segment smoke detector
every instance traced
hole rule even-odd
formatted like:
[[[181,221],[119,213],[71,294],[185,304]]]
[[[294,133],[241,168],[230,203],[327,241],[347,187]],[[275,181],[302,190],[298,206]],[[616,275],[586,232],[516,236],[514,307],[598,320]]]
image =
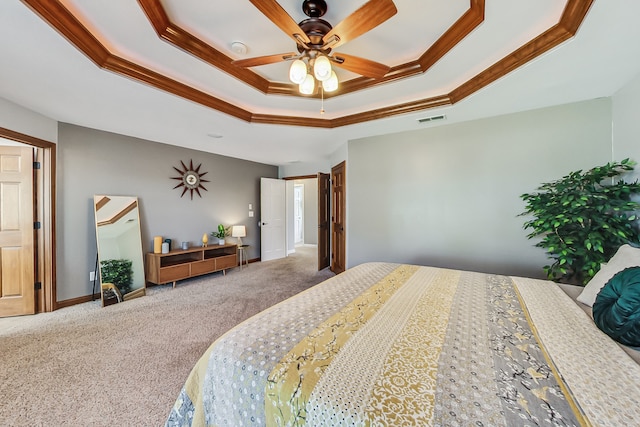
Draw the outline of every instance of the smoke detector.
[[[247,53],[248,49],[246,45],[240,42],[231,42],[231,47],[232,51],[238,54],[244,55]]]

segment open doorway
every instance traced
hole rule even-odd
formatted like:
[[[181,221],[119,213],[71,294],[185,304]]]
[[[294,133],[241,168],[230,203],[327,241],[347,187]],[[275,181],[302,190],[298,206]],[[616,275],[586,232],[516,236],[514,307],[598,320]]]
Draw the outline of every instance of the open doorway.
[[[292,219],[290,226],[292,233],[288,246],[289,252],[299,246],[316,247],[318,242],[317,234],[318,224],[318,184],[317,177],[309,178],[299,178],[292,180],[294,182],[290,186],[292,192],[289,215]]]
[[[316,175],[291,177],[285,178],[286,184],[285,188],[286,231],[286,243],[287,255],[295,252],[296,245],[308,247],[312,247],[317,256],[317,267],[319,271],[331,266],[331,249],[330,245],[331,235],[331,213],[330,174],[320,172]],[[298,195],[294,194],[296,185],[304,187],[298,190]],[[298,215],[296,208],[296,196],[299,204],[298,210],[302,212]],[[296,218],[300,222],[297,230],[295,222]]]
[[[320,178],[316,175],[285,178],[286,185],[287,237],[287,254],[292,254],[304,247],[305,254],[312,250],[318,260],[318,270],[322,270],[328,266],[328,239],[328,226],[326,218],[328,214],[328,190],[321,190],[328,186],[328,174],[321,174]]]

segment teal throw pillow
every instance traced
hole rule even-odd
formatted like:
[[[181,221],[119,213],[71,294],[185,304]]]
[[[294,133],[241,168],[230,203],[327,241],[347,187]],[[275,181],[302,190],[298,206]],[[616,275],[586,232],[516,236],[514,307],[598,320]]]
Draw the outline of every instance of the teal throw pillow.
[[[640,267],[631,267],[615,274],[600,291],[593,306],[593,315],[596,325],[604,332],[616,341],[629,346],[640,347]]]

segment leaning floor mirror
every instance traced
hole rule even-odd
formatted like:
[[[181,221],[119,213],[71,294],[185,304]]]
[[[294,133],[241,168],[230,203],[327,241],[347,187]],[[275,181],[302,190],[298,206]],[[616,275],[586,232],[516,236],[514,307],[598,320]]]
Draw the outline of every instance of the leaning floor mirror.
[[[144,295],[146,283],[145,279],[138,202],[137,197],[102,195],[94,195],[94,202],[98,256],[98,263],[101,293],[103,306],[121,302]]]

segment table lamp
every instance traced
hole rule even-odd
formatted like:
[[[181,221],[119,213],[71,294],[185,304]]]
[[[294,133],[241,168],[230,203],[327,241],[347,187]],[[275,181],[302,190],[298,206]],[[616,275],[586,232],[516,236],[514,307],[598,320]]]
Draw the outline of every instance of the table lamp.
[[[246,236],[246,229],[244,225],[234,225],[232,228],[232,237],[236,237],[238,240],[238,246],[242,246],[242,242],[241,238]]]

